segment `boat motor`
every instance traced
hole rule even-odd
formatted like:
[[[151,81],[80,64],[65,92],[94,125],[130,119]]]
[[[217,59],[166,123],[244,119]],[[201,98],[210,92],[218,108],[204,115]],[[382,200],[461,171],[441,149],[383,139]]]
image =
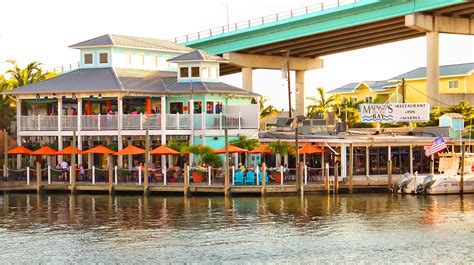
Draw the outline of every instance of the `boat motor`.
[[[432,175],[427,175],[423,180],[423,182],[418,185],[416,189],[417,194],[426,194],[428,190],[429,190],[431,186],[435,181]]]
[[[408,172],[405,172],[400,178],[399,188],[401,193],[405,193],[409,183],[413,180],[413,179]]]

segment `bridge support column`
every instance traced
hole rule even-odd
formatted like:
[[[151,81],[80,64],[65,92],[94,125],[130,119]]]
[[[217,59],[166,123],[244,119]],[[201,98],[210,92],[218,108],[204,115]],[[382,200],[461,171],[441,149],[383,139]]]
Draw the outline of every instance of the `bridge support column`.
[[[305,71],[301,70],[296,70],[295,73],[296,89],[295,87],[296,92],[295,101],[296,101],[295,108],[295,114],[298,115],[304,115],[305,113]]]
[[[427,98],[427,102],[429,102],[431,106],[439,106],[440,97],[439,88],[439,32],[426,32],[427,48],[427,66],[426,70],[427,82],[427,95],[433,98]]]
[[[253,91],[253,68],[248,67],[244,67],[243,69],[242,67],[242,88],[248,91]]]

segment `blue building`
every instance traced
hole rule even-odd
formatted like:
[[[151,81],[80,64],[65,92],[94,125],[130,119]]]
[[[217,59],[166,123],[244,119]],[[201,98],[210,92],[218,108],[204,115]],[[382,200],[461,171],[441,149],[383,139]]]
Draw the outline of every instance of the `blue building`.
[[[251,104],[251,99],[260,96],[252,92],[220,82],[219,64],[229,63],[224,58],[164,40],[107,34],[69,46],[80,51],[79,68],[44,81],[24,86],[8,92],[16,98],[17,110],[18,144],[31,140],[44,143],[49,141],[57,144],[59,149],[70,144],[74,130],[78,136],[78,149],[86,149],[97,144],[116,144],[120,150],[130,142],[143,140],[146,130],[149,130],[152,145],[164,144],[174,139],[193,144],[203,144],[217,149],[224,146],[224,128],[229,129],[230,140],[242,135],[250,138],[258,136],[259,116],[258,104]],[[119,157],[119,167],[124,162]]]

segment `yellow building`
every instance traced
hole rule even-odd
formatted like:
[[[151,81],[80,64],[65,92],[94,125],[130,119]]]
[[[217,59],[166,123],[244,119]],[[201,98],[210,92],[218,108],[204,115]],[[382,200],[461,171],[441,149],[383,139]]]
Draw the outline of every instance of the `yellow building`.
[[[458,104],[460,101],[465,100],[474,103],[474,63],[465,63],[463,64],[457,64],[440,66],[439,75],[439,95],[427,95],[426,70],[424,66],[392,78],[386,81],[365,81],[358,83],[351,83],[333,90],[327,93],[334,95],[338,94],[344,98],[348,98],[357,99],[357,101],[372,102],[401,102],[405,93],[405,102],[426,102],[430,99],[435,102],[437,102],[436,106],[446,107]],[[404,80],[405,88],[403,89],[402,80]]]
[[[465,100],[474,103],[474,63],[465,63],[463,64],[457,64],[440,66],[439,73],[439,95],[427,95],[426,69],[425,67],[421,67],[398,76],[390,79],[389,82],[397,82],[400,84],[403,78],[405,80],[406,102],[425,102],[429,99],[438,103],[437,106],[445,107],[458,104],[460,101]]]
[[[365,102],[369,103],[374,102],[383,103],[389,101],[391,96],[396,92],[397,83],[390,83],[386,81],[363,81],[359,83],[351,83],[338,88],[334,90],[328,92],[328,94],[333,95],[340,95],[341,99],[352,99],[353,102]]]

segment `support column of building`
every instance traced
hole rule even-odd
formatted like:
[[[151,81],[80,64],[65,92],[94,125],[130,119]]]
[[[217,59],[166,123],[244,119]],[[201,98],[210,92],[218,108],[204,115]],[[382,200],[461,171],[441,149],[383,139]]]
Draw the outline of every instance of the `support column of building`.
[[[89,153],[87,154],[88,158],[88,169],[92,169],[93,163],[93,154],[91,153]],[[92,148],[93,145],[92,136],[89,136],[88,139],[88,147],[91,148]]]
[[[432,106],[439,106],[440,97],[439,88],[439,32],[432,31],[426,33],[427,47],[427,66],[426,70],[427,84],[426,95],[427,93],[427,100]]]
[[[242,69],[242,88],[248,91],[253,91],[253,68],[245,67],[243,68]]]
[[[191,118],[191,122],[190,127],[191,131],[190,144],[191,146],[194,145],[194,100],[191,96],[191,98],[189,101],[189,111]],[[189,156],[189,165],[192,165],[194,162],[194,154],[191,153]]]
[[[409,155],[410,163],[409,165],[410,173],[412,176],[414,172],[412,171],[414,170],[413,163],[414,162],[413,159],[413,147],[414,146],[410,145],[409,150]]]
[[[345,144],[341,145],[341,154],[340,152],[341,158],[340,162],[341,168],[341,175],[339,175],[343,178],[346,178],[347,176],[347,146],[348,145]]]
[[[17,145],[20,146],[22,145],[21,140],[20,132],[21,130],[21,118],[20,120],[21,114],[21,99],[16,99],[16,113],[17,121],[16,125],[17,137]],[[20,169],[22,165],[21,164],[22,157],[21,155],[17,155],[17,169]]]
[[[77,100],[77,131],[82,131],[82,117],[83,111],[82,102],[83,102],[81,97],[78,97]],[[83,148],[82,140],[83,138],[81,133],[78,133],[77,136],[77,148],[80,150],[84,149]],[[84,155],[80,154],[78,156],[78,162],[79,164],[83,164],[83,156]]]
[[[166,144],[166,137],[167,133],[166,124],[166,98],[165,96],[161,96],[161,117],[160,115],[161,121],[161,144],[164,145]],[[163,155],[161,157],[161,162],[162,166],[165,166],[166,164],[166,157],[167,156]]]
[[[62,150],[63,148],[63,137],[62,137],[60,132],[62,131],[62,121],[63,105],[62,96],[58,96],[57,103],[57,115],[58,113],[57,119],[58,137],[58,150]],[[62,155],[58,155],[57,160],[58,158],[58,162],[63,161],[63,157]]]
[[[118,96],[117,99],[118,109],[117,107],[118,115],[118,140],[117,142],[118,146],[118,150],[122,150],[123,148],[123,139],[121,131],[122,131],[123,125],[123,100],[122,96]],[[123,156],[118,156],[118,167],[121,168],[123,167]]]
[[[298,115],[304,115],[305,113],[305,71],[299,70],[295,72],[296,87],[295,106],[295,114]]]

